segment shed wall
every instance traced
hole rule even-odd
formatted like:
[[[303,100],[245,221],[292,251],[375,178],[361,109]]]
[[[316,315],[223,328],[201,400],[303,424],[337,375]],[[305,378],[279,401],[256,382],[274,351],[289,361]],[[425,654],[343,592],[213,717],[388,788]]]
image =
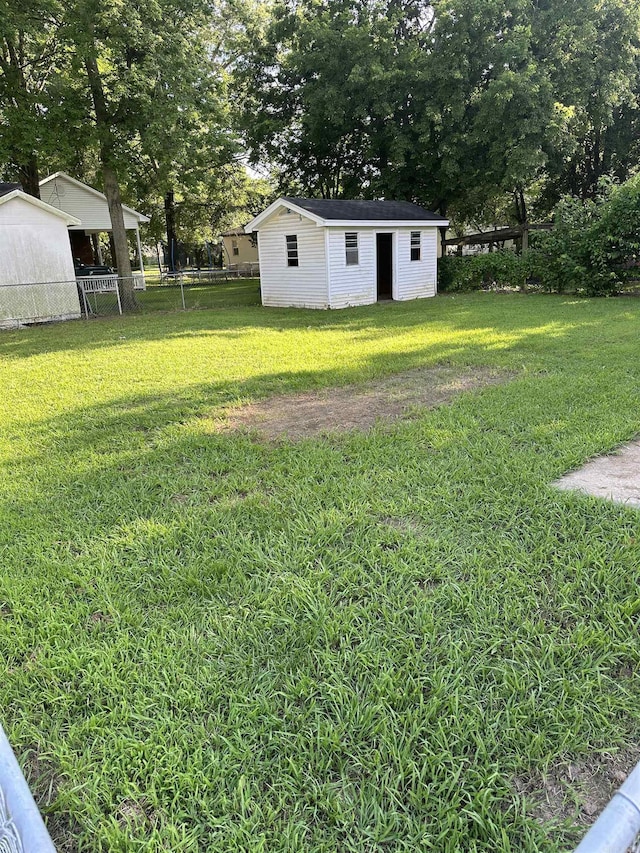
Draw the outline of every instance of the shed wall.
[[[275,214],[261,226],[258,233],[262,305],[274,307],[290,307],[328,308],[328,297],[324,229],[302,216],[292,213]],[[297,235],[299,267],[287,266],[286,235]]]
[[[63,220],[17,197],[0,207],[0,326],[12,325],[16,322],[31,322],[80,317],[80,307],[75,280],[75,275],[67,228]]]
[[[370,229],[364,230],[327,228],[328,234],[330,282],[330,308],[337,308],[370,304],[376,301],[376,244],[375,231]],[[345,233],[358,233],[358,265],[346,265]]]
[[[437,289],[437,270],[438,228],[421,229],[421,259],[417,261],[410,261],[410,240],[411,228],[398,229],[396,241],[395,278],[397,290],[393,298],[400,300],[407,300],[435,296]]]
[[[111,230],[111,221],[107,201],[61,177],[59,177],[41,186],[41,200],[76,217],[81,221],[81,225],[71,227],[89,231],[94,230],[100,231]],[[127,211],[123,210],[125,229],[135,229],[138,223],[136,217]]]

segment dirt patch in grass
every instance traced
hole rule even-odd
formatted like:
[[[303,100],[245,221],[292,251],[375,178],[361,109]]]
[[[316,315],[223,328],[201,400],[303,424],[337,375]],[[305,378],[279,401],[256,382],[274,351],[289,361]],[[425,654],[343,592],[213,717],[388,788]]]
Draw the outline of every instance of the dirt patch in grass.
[[[640,758],[640,749],[632,748],[613,755],[596,755],[585,761],[560,764],[550,767],[546,774],[535,773],[516,779],[515,785],[518,793],[525,796],[530,805],[531,814],[542,824],[569,822],[584,827],[591,826],[615,792],[621,785]]]
[[[263,438],[272,439],[284,436],[294,440],[334,432],[365,430],[382,421],[394,421],[409,417],[419,409],[432,408],[447,402],[461,392],[502,383],[512,378],[512,374],[484,368],[441,367],[415,369],[364,384],[291,395],[277,396],[238,408],[227,410],[227,418],[221,426],[224,431],[237,429],[256,430]]]
[[[144,796],[139,801],[129,798],[121,802],[117,810],[117,817],[119,825],[123,828],[127,826],[136,825],[145,825],[151,827],[156,825],[157,821],[157,815]]]

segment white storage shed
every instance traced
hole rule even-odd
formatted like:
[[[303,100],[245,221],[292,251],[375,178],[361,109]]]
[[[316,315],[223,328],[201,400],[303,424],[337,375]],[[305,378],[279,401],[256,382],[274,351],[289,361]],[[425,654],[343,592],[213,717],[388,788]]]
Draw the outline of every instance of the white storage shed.
[[[79,225],[78,219],[19,190],[14,190],[0,196],[0,327],[14,327],[18,324],[80,318],[81,312],[67,227]]]
[[[437,290],[438,229],[448,226],[448,220],[411,202],[351,200],[330,200],[281,197],[244,227],[247,233],[257,232],[263,306],[280,307],[335,308],[369,304],[384,300],[405,300],[434,296]]]

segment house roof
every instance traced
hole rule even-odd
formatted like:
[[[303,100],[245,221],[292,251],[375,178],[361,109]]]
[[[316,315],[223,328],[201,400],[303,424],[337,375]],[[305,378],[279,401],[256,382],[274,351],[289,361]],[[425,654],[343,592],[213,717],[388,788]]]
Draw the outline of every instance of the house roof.
[[[0,196],[0,206],[8,203],[16,199],[30,204],[48,213],[64,220],[67,225],[79,225],[80,221],[75,217],[24,192],[16,189]]]
[[[242,236],[248,236],[245,231],[243,227],[239,227],[241,228],[232,229],[222,232],[221,236],[225,237]]]
[[[403,225],[421,224],[427,226],[445,226],[449,224],[445,218],[418,205],[406,201],[346,200],[311,199],[292,197],[280,197],[244,227],[246,233],[259,229],[261,224],[281,207],[309,218],[319,226],[382,226],[391,227]]]
[[[387,221],[391,220],[444,221],[443,217],[416,204],[405,201],[381,200],[343,200],[313,199],[290,197],[283,197],[281,201],[291,203],[326,220],[354,220]]]
[[[6,182],[0,182],[0,197],[9,193],[15,190],[22,190],[22,186],[20,183]]]
[[[62,171],[58,171],[40,181],[40,187],[47,187],[51,182],[55,184],[58,180],[66,182],[92,196],[97,200],[107,204],[106,196],[101,192],[93,187],[74,178]],[[140,224],[145,224],[149,222],[150,218],[132,208],[122,204],[123,211],[131,215]],[[62,203],[57,197],[56,199],[62,209]],[[80,224],[84,224],[82,220]]]

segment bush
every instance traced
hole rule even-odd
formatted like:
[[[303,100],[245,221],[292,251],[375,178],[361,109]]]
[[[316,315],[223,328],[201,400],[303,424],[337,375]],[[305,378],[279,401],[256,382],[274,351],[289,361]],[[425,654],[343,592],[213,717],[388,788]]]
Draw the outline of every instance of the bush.
[[[560,202],[556,210],[553,230],[537,234],[535,238],[535,245],[539,258],[539,278],[544,289],[561,293],[567,290],[593,295],[611,294],[616,289],[616,279],[604,261],[599,233],[602,216],[603,199],[585,202],[569,198]]]
[[[568,198],[558,204],[554,221],[554,230],[537,236],[535,244],[541,260],[541,279],[546,289],[560,291],[571,289],[589,296],[614,294],[636,268],[640,252],[640,175],[619,186],[607,181],[602,184],[597,199],[585,202]]]
[[[533,251],[520,255],[511,250],[499,250],[499,251],[471,256],[449,256],[441,258],[438,263],[438,290],[452,292],[485,289],[496,287],[524,287],[532,273]]]
[[[445,291],[474,290],[499,286],[523,287],[531,279],[548,291],[561,293],[568,290],[590,296],[612,295],[632,274],[637,276],[640,260],[640,174],[619,186],[607,179],[601,183],[599,196],[586,202],[571,198],[563,199],[556,208],[553,230],[532,234],[532,248],[522,256],[507,250],[475,256],[449,256],[439,260],[439,289]]]

